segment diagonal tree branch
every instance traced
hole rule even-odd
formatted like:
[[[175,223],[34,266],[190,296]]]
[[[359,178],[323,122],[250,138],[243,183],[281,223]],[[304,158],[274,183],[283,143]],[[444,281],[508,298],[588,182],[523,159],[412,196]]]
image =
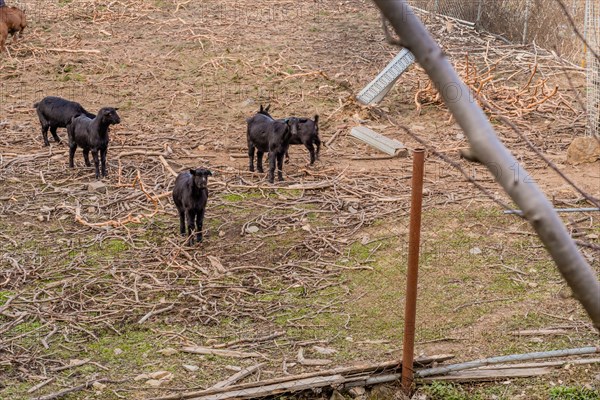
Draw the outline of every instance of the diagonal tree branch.
[[[404,0],[373,0],[389,21],[405,46],[412,52],[419,63],[425,70],[441,95],[449,109],[469,140],[473,153],[490,171],[495,179],[522,210],[555,262],[560,272],[588,314],[596,328],[600,330],[600,284],[594,272],[580,253],[551,204],[530,176],[498,139],[491,125],[483,112],[474,99],[474,95],[461,80],[440,48],[425,27]]]

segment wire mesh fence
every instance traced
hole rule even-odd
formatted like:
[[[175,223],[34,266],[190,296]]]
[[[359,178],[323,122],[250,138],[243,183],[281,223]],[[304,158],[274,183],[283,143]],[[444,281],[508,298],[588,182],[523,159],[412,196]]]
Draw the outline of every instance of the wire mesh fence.
[[[496,1],[474,0],[409,0],[411,6],[434,14],[447,16],[471,23],[475,26],[501,36],[512,43],[534,44],[554,51],[560,56],[582,65],[586,66],[587,88],[587,106],[589,119],[588,133],[597,135],[599,131],[600,117],[600,87],[599,64],[591,49],[598,53],[600,46],[600,7],[595,0],[577,0],[563,1],[565,6],[577,30],[584,34],[590,48],[586,48],[578,36],[572,24],[557,0],[506,0]]]

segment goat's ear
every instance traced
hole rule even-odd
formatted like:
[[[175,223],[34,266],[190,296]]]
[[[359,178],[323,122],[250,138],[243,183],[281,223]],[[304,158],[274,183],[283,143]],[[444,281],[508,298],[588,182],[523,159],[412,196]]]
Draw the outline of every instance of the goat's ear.
[[[195,175],[196,173],[197,172],[193,169],[190,169],[189,171],[191,175]]]
[[[263,112],[264,110],[263,111],[263,106],[261,103],[259,112]]]
[[[115,112],[116,111],[120,109],[117,107],[114,108]]]
[[[265,112],[269,112],[271,105],[270,104],[266,107]]]
[[[208,175],[212,176],[213,175],[212,171],[208,170]]]

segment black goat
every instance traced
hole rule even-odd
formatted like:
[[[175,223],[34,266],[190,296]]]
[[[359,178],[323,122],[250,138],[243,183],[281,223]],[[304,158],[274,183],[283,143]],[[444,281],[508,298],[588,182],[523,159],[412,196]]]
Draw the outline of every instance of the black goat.
[[[306,118],[299,118],[298,135],[292,135],[290,141],[290,145],[294,145],[303,144],[309,152],[310,156],[310,163],[312,166],[320,154],[321,141],[319,137],[319,133],[318,120],[319,116],[315,115],[313,120]],[[286,151],[286,163],[289,163],[289,156]],[[313,144],[317,146],[316,153]]]
[[[79,103],[71,101],[58,97],[48,96],[33,105],[37,112],[41,125],[43,138],[45,146],[49,146],[48,135],[48,129],[49,129],[55,141],[59,143],[60,139],[56,132],[58,127],[66,128],[72,118],[80,115],[84,115],[93,119],[95,115],[85,110]]]
[[[257,166],[258,172],[263,172],[262,159],[264,153],[268,151],[269,163],[269,170],[268,179],[270,183],[274,183],[274,173],[275,167],[277,164],[278,176],[279,181],[283,181],[282,166],[283,168],[283,158],[289,146],[290,137],[298,132],[298,118],[291,118],[283,120],[275,120],[268,114],[269,106],[264,110],[261,104],[259,112],[252,117],[247,119],[247,134],[249,165],[249,170],[254,172],[254,155],[256,149],[257,157]]]
[[[106,165],[106,157],[109,139],[109,125],[120,124],[120,118],[117,113],[118,108],[106,107],[100,109],[97,116],[92,119],[85,115],[80,115],[72,118],[67,128],[69,140],[69,165],[72,169],[74,165],[73,159],[77,146],[82,148],[86,166],[91,166],[89,159],[89,153],[91,149],[95,165],[95,173],[96,179],[100,179],[98,152],[100,152],[102,176],[107,176]]]
[[[179,213],[180,221],[180,233],[185,236],[186,234],[186,218],[187,216],[188,234],[190,238],[190,244],[193,244],[192,232],[195,225],[196,237],[197,242],[202,242],[202,232],[203,222],[208,196],[208,190],[207,186],[208,176],[213,176],[210,170],[200,168],[182,172],[177,176],[173,192],[173,199]]]
[[[310,163],[312,166],[320,154],[321,141],[319,137],[319,129],[318,122],[319,116],[315,115],[313,120],[306,118],[298,118],[298,127],[297,134],[292,134],[289,143],[291,145],[296,145],[303,144],[309,152],[310,156]],[[272,118],[269,113],[270,105],[263,109],[262,104],[258,113]],[[287,164],[289,161],[289,156],[287,150],[285,154]],[[317,145],[316,153],[313,145]],[[279,121],[284,121],[287,119],[279,119]]]

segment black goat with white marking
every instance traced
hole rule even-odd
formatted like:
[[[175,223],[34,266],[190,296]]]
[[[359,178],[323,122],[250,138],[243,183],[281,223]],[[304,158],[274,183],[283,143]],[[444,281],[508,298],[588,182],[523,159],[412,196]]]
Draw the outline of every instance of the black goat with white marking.
[[[72,118],[70,123],[67,127],[69,142],[69,165],[72,169],[74,165],[73,159],[77,146],[82,148],[86,166],[91,166],[89,159],[89,153],[91,150],[94,161],[96,179],[100,179],[100,172],[99,165],[101,160],[102,177],[107,177],[106,162],[106,157],[109,140],[109,125],[120,124],[120,118],[117,113],[118,108],[106,107],[100,109],[97,116],[92,119],[85,115],[81,115]],[[97,153],[100,152],[100,161]]]
[[[72,118],[80,115],[84,115],[93,119],[95,115],[85,110],[79,103],[67,100],[59,97],[52,96],[47,96],[32,106],[36,109],[41,125],[42,133],[45,146],[49,146],[48,133],[49,128],[55,141],[60,144],[60,139],[57,133],[57,128],[66,128]]]
[[[298,129],[296,134],[292,134],[289,143],[291,145],[296,145],[303,144],[309,152],[310,156],[310,163],[312,166],[320,154],[321,141],[319,137],[319,129],[318,122],[319,116],[315,115],[313,120],[306,118],[298,118]],[[261,107],[259,114],[265,115],[271,117],[269,113],[270,104],[265,110]],[[285,154],[287,164],[289,161],[289,156],[287,150]],[[287,119],[279,119],[279,121],[284,121]],[[316,153],[315,150],[314,145],[316,145]]]
[[[278,176],[279,181],[283,181],[283,176],[282,172],[283,164],[283,158],[288,149],[291,136],[298,133],[298,118],[291,118],[283,120],[275,120],[268,114],[269,106],[264,110],[261,104],[259,112],[252,117],[247,119],[247,134],[249,165],[249,170],[254,172],[254,155],[256,150],[258,172],[263,172],[262,159],[264,153],[268,151],[269,163],[269,170],[268,179],[270,183],[274,183],[274,173],[275,167],[277,164]]]
[[[195,226],[196,238],[196,242],[202,242],[202,231],[203,223],[208,196],[208,187],[207,189],[208,176],[212,176],[212,171],[202,168],[181,172],[177,177],[173,191],[173,199],[179,213],[180,221],[180,233],[185,236],[186,234],[186,220],[187,218],[188,234],[190,238],[190,244],[193,244],[192,234]]]

